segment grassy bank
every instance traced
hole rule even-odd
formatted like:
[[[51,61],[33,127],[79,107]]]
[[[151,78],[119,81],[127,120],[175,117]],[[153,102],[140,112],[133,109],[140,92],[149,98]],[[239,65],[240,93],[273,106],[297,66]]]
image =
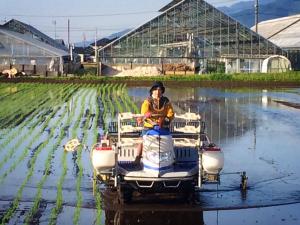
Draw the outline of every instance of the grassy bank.
[[[292,72],[280,73],[272,73],[266,74],[260,73],[244,74],[224,74],[216,73],[212,74],[194,75],[172,75],[150,76],[133,77],[129,76],[125,77],[117,77],[99,76],[101,77],[86,75],[76,75],[60,77],[45,78],[43,77],[32,77],[20,78],[8,79],[0,78],[0,82],[30,82],[53,83],[70,83],[99,83],[118,82],[122,82],[135,85],[147,83],[156,80],[166,81],[172,83],[183,82],[187,84],[198,85],[196,86],[207,85],[211,86],[216,85],[221,85],[221,86],[230,84],[236,86],[242,86],[246,84],[255,86],[262,84],[277,85],[300,86],[300,72]]]
[[[100,77],[88,75],[83,75],[77,76],[81,79],[102,80],[102,79],[107,80],[105,79],[112,80],[142,80],[140,81],[149,80],[160,80],[171,81],[175,80],[186,81],[281,81],[296,82],[300,82],[300,71],[289,71],[291,72],[281,73],[248,73],[232,74],[216,73],[197,75],[170,75],[150,76],[146,76],[134,77],[130,76],[124,77],[112,77],[102,76]]]

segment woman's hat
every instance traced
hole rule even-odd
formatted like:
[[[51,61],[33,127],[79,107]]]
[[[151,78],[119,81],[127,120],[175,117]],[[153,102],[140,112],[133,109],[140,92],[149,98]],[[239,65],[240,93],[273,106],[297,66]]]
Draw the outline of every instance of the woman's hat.
[[[158,89],[156,88],[160,88],[162,91],[163,94],[165,92],[165,88],[162,82],[158,81],[157,81],[155,82],[154,83],[151,88],[149,92],[150,92],[150,96],[152,94],[153,90]]]

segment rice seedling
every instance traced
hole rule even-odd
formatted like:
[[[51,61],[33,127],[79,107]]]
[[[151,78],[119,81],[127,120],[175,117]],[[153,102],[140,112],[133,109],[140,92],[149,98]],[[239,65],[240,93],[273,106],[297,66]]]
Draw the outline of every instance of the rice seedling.
[[[56,107],[52,112],[43,123],[41,127],[39,126],[33,126],[29,127],[29,129],[26,133],[26,135],[21,137],[17,143],[11,149],[1,162],[3,162],[1,166],[0,165],[0,169],[6,161],[11,157],[14,152],[13,151],[18,148],[22,143],[23,141],[29,137],[30,137],[28,146],[24,146],[24,150],[22,154],[13,162],[12,162],[10,166],[0,177],[0,184],[2,183],[4,178],[10,173],[14,170],[15,170],[17,165],[23,160],[28,153],[28,152],[32,147],[36,139],[35,135],[32,135],[36,133],[44,132],[47,127],[48,127],[51,120],[58,111],[60,107]],[[64,97],[67,99],[71,96],[67,95]],[[36,122],[38,123],[42,118],[41,118]]]
[[[58,215],[61,211],[63,206],[63,194],[62,189],[64,180],[67,173],[68,166],[67,165],[67,152],[63,151],[61,158],[62,172],[57,184],[57,191],[56,204],[54,208],[51,211],[50,219],[49,224],[56,224],[56,222]],[[75,110],[78,106],[79,102],[78,100],[80,96],[79,93],[74,100],[74,106],[69,115],[66,123],[69,124],[69,130],[72,130],[72,137],[76,137],[78,132],[79,124],[79,122],[75,123],[73,127],[71,125],[71,120],[80,121],[80,115],[83,115],[83,106],[81,109],[82,113],[80,113],[76,118],[75,115]]]
[[[29,164],[29,169],[27,173],[26,177],[23,181],[11,205],[7,211],[5,213],[0,220],[0,224],[8,223],[11,218],[14,214],[16,210],[17,209],[23,193],[23,191],[27,183],[31,177],[32,177],[36,161],[38,156],[43,149],[45,149],[49,142],[53,137],[55,128],[60,124],[63,118],[64,117],[60,117],[54,124],[52,128],[50,128],[50,130],[49,137],[44,142],[39,145],[34,154],[30,160],[28,166]]]
[[[101,197],[98,189],[96,188],[94,195],[95,196],[96,210],[96,219],[95,224],[101,224],[102,211],[101,206]],[[94,123],[93,128],[92,130],[94,135],[93,138],[93,143],[99,142],[98,141],[98,128],[97,123]],[[95,116],[97,118],[101,117],[100,111],[99,108],[101,107],[96,107]],[[102,88],[103,90],[103,85],[102,87],[101,85],[99,89],[97,89],[97,95],[98,97],[101,93]],[[92,168],[91,162],[90,165]],[[95,179],[94,177],[93,179]],[[102,115],[103,117],[103,114]]]
[[[83,173],[83,167],[81,161],[82,152],[83,148],[83,145],[80,145],[77,151],[77,157],[76,162],[78,166],[79,170],[77,177],[76,186],[77,199],[77,203],[73,219],[73,223],[78,225],[81,210],[82,198],[81,188],[81,184]],[[88,122],[90,118],[90,114],[89,112],[86,116],[86,120],[85,124],[83,128],[83,136],[82,143],[86,143],[87,137],[88,126],[89,124]],[[82,108],[80,116],[81,119],[84,111],[83,109],[85,108]],[[89,99],[91,98],[84,97],[84,100]]]
[[[48,153],[47,159],[46,159],[45,163],[45,167],[44,174],[42,178],[38,184],[37,187],[38,188],[36,196],[34,200],[33,206],[27,214],[25,220],[25,224],[30,224],[32,220],[35,216],[38,211],[40,202],[41,200],[42,188],[49,174],[51,163],[51,159],[52,159],[55,152],[59,147],[65,135],[65,133],[64,129],[60,129],[59,135],[56,141],[56,142]],[[69,126],[71,121],[70,118],[72,117],[68,117],[67,121],[63,124],[65,124],[65,128]],[[66,170],[66,163],[65,165],[64,164]],[[66,115],[66,110],[65,113]]]

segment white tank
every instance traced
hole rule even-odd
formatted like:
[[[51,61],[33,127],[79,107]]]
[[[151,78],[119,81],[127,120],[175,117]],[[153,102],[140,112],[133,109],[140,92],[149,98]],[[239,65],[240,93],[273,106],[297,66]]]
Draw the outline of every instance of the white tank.
[[[202,166],[205,172],[209,174],[218,174],[222,169],[224,165],[224,155],[220,148],[214,146],[212,147],[205,147],[202,152]]]
[[[165,170],[163,171],[170,169],[175,160],[175,156],[173,146],[173,140],[171,135],[144,135],[143,138],[143,158],[144,170],[150,170],[155,173],[159,174],[159,172]]]
[[[113,168],[115,165],[115,151],[111,148],[113,147],[101,146],[101,144],[96,144],[92,149],[91,156],[92,164],[94,169],[100,172],[101,171]]]

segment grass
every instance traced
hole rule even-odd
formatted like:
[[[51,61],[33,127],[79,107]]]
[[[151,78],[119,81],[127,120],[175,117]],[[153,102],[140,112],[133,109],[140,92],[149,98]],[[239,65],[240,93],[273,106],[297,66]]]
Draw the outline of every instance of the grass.
[[[216,73],[197,75],[177,75],[143,76],[136,76],[118,77],[96,76],[89,73],[77,75],[70,77],[64,77],[42,78],[37,77],[33,78],[27,78],[26,81],[55,82],[62,82],[60,81],[73,82],[77,81],[86,82],[98,82],[102,83],[115,82],[150,81],[158,80],[165,81],[189,81],[193,82],[198,81],[235,81],[242,82],[240,81],[253,82],[300,82],[300,71],[291,71],[283,73],[246,73],[232,74]]]

